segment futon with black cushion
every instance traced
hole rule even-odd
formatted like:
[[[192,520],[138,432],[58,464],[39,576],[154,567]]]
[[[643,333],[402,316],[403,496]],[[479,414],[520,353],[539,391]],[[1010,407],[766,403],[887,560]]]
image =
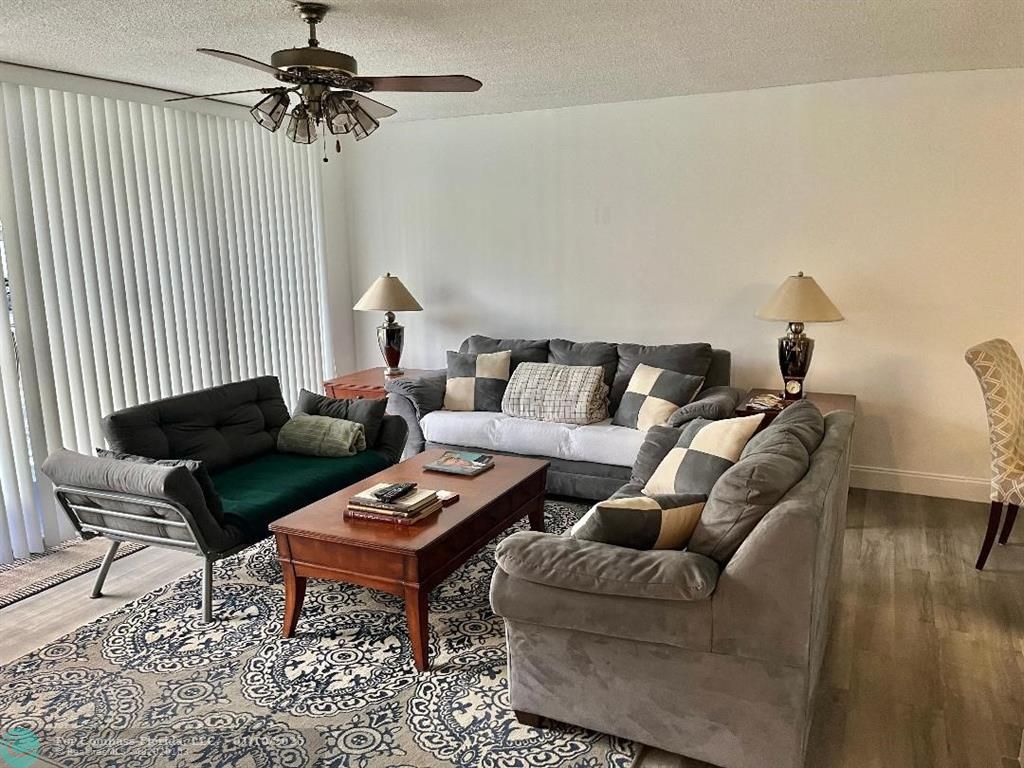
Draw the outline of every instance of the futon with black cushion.
[[[106,573],[122,539],[193,551],[205,560],[203,599],[204,620],[211,620],[212,562],[245,548],[268,535],[268,523],[369,476],[399,461],[408,431],[402,418],[385,415],[379,425],[367,430],[367,449],[346,457],[321,457],[278,452],[278,432],[290,418],[277,377],[265,376],[143,404],[115,412],[103,420],[103,432],[115,456],[131,455],[135,460],[88,456],[62,449],[48,456],[41,470],[54,482],[56,498],[83,537],[106,536],[113,542],[99,574],[93,596],[99,596]],[[314,414],[322,413],[323,398],[305,392],[296,410]]]

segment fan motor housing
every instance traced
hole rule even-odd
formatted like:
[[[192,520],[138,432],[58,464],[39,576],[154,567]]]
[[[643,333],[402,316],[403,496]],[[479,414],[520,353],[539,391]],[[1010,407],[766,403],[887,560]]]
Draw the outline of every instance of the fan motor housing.
[[[294,68],[298,68],[310,70],[324,70],[341,72],[353,77],[357,75],[357,64],[356,59],[347,54],[318,47],[304,47],[280,50],[272,54],[270,63],[273,67],[288,70]]]

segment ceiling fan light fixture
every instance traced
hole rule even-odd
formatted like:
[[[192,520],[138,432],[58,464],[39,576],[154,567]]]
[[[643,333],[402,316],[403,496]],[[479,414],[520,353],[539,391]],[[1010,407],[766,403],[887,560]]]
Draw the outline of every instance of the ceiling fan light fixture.
[[[347,134],[352,130],[354,122],[345,98],[340,93],[332,92],[324,96],[322,110],[323,116],[328,129],[333,134]]]
[[[286,132],[287,137],[295,143],[304,144],[310,144],[316,141],[317,136],[316,121],[308,112],[302,104],[296,106],[292,109],[291,116]]]
[[[259,125],[271,132],[276,132],[282,124],[290,102],[286,91],[274,91],[259,101],[249,112]]]
[[[354,123],[352,130],[357,141],[364,139],[374,132],[380,126],[379,122],[375,119],[359,104],[355,102],[351,102],[349,106]]]

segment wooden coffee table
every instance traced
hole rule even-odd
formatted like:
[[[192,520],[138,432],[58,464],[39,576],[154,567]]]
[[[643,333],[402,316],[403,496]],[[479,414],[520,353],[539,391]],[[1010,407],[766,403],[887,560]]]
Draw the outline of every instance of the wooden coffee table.
[[[285,585],[285,607],[282,631],[285,638],[293,636],[303,603],[307,578],[333,579],[370,587],[403,597],[415,664],[420,671],[428,670],[428,593],[498,534],[525,516],[533,530],[543,530],[543,509],[548,461],[495,455],[494,468],[472,478],[424,471],[422,467],[443,452],[431,449],[273,522],[270,526],[276,539]],[[406,527],[385,522],[346,520],[343,515],[350,497],[378,482],[417,482],[421,487],[456,491],[461,497],[456,503],[415,524]]]

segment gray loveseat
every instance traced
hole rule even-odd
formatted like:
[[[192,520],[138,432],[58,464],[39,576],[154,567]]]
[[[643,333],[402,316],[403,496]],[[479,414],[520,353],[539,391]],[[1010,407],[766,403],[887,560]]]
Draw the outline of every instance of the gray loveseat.
[[[610,424],[610,420],[598,424],[578,426],[528,420],[490,412],[453,412],[443,410],[446,373],[443,369],[423,375],[388,381],[388,411],[404,418],[409,430],[406,457],[430,448],[481,450],[490,453],[528,456],[549,460],[548,489],[550,493],[594,500],[606,498],[629,479],[631,466],[644,439],[644,432]],[[676,412],[670,423],[679,424],[696,417],[716,418],[731,417],[744,392],[730,387],[731,354],[702,343],[649,346],[598,341],[576,342],[560,339],[498,339],[474,334],[461,343],[460,352],[481,353],[510,350],[512,368],[522,362],[542,362],[603,367],[609,390],[609,418],[613,414],[638,363],[706,377],[703,388],[694,402]]]
[[[814,694],[828,634],[831,600],[839,578],[847,503],[852,413],[837,412],[827,415],[820,430],[789,424],[804,449],[779,433],[791,419],[781,416],[749,443],[743,457],[715,485],[687,551],[639,551],[550,534],[527,532],[515,533],[499,543],[491,588],[491,606],[506,622],[511,706],[525,723],[541,716],[620,736],[729,768],[796,768],[803,764]],[[619,495],[636,495],[653,469],[638,460],[637,472]]]
[[[196,474],[186,466],[87,456],[64,449],[49,455],[41,471],[53,481],[56,498],[84,539],[102,534],[113,542],[97,577],[92,597],[100,597],[104,579],[121,541],[133,541],[194,552],[204,558],[203,620],[212,620],[212,563],[269,536],[268,523],[398,462],[407,437],[404,420],[386,415],[373,445],[351,457],[326,458],[276,452],[277,433],[290,417],[276,377],[264,376],[151,402],[112,413],[102,421],[103,432],[112,451],[159,461],[189,459],[203,462]],[[316,396],[300,399],[300,408],[316,408]]]

